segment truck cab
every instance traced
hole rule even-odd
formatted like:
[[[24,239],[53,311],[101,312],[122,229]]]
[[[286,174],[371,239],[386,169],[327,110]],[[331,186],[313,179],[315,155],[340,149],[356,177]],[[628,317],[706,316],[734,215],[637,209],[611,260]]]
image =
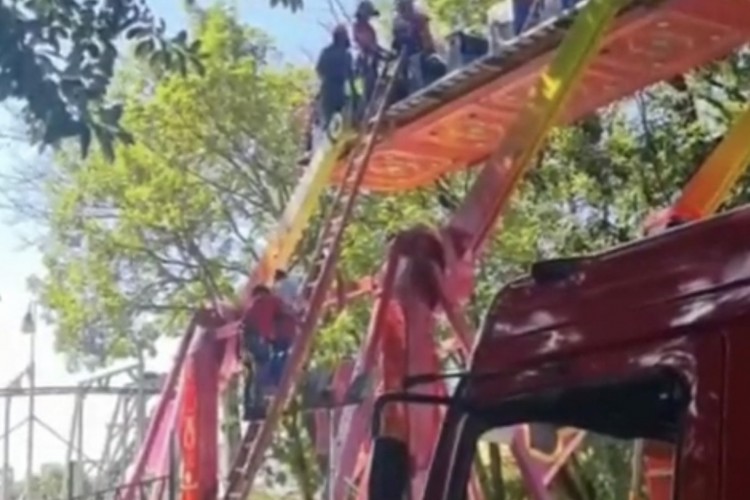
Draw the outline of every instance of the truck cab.
[[[493,430],[532,423],[579,430],[625,439],[637,439],[646,442],[647,467],[659,463],[663,470],[648,483],[651,500],[745,500],[747,496],[743,473],[750,461],[750,401],[746,396],[750,381],[750,303],[750,209],[742,209],[702,222],[673,228],[664,233],[596,255],[537,263],[529,276],[506,286],[495,296],[484,320],[466,371],[456,374],[458,384],[450,397],[429,399],[409,391],[381,396],[376,409],[392,404],[437,404],[445,407],[443,424],[422,496],[423,500],[461,500],[471,498],[469,487],[478,440]],[[408,450],[397,439],[376,435],[370,478],[370,499],[399,498],[408,488]]]

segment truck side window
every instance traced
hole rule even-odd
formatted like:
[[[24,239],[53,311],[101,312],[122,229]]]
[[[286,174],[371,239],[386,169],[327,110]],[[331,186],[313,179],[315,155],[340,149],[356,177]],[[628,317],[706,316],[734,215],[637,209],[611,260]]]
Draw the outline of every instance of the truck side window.
[[[682,419],[690,399],[687,388],[679,376],[670,371],[660,371],[635,379],[608,382],[584,387],[575,387],[518,395],[471,414],[463,427],[468,435],[461,439],[466,445],[459,448],[462,454],[455,463],[471,461],[485,473],[484,481],[497,474],[496,467],[502,467],[501,475],[506,483],[526,483],[552,478],[550,484],[555,498],[565,499],[588,498],[598,500],[627,500],[634,490],[648,498],[672,498],[672,462],[682,434]],[[459,466],[449,489],[456,491],[446,498],[468,498],[471,486],[468,471],[472,468]]]

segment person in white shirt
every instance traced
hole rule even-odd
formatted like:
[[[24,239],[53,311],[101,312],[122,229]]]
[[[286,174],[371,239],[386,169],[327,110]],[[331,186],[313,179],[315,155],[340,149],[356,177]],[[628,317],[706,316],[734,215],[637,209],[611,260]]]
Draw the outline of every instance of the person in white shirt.
[[[272,344],[272,350],[271,373],[272,377],[277,383],[281,381],[285,365],[301,319],[302,306],[300,294],[300,282],[294,278],[289,276],[285,270],[276,270],[274,277],[273,293],[283,304],[287,311],[287,318],[291,317],[293,321],[287,321],[284,317],[280,317],[277,324],[278,332],[276,338]]]
[[[298,281],[292,277],[291,278],[285,270],[276,270],[274,277],[273,293],[278,297],[297,315],[301,309],[301,299],[299,295],[300,291],[300,286]]]

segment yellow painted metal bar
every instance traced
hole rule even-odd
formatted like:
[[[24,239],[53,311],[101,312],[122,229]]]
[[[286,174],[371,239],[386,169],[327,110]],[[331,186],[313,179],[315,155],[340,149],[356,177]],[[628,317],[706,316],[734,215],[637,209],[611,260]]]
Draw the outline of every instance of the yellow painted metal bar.
[[[738,179],[745,171],[750,163],[750,103],[737,118],[724,137],[695,175],[691,178],[677,202],[672,206],[672,215],[683,221],[699,220],[715,213],[723,202]],[[650,471],[649,464],[642,464],[642,458],[635,462],[638,476],[642,475],[641,466]],[[637,495],[631,486],[630,500],[635,499]]]
[[[587,67],[598,52],[604,37],[620,9],[629,1],[626,0],[590,0],[577,17],[550,64],[542,74],[532,96],[533,102],[529,113],[522,116],[513,130],[520,135],[509,134],[509,138],[518,137],[527,137],[528,142],[518,159],[518,164],[525,166],[518,170],[525,171],[541,147],[550,129],[556,125],[568,101],[584,75]]]
[[[684,220],[690,220],[699,219],[713,214],[725,199],[734,185],[750,163],[750,103],[746,108],[737,118],[721,142],[711,154],[703,165],[688,183],[681,196],[674,206],[674,215]]]
[[[479,248],[488,235],[541,148],[550,130],[558,123],[567,103],[583,78],[586,68],[595,57],[607,32],[620,9],[627,4],[628,0],[590,0],[578,15],[548,67],[543,72],[531,95],[529,104],[512,126],[499,148],[491,157],[469,195],[471,202],[458,212],[452,222],[475,237],[474,245]],[[529,484],[534,483],[539,488],[545,487],[538,479],[526,478]],[[488,206],[493,207],[487,215],[473,212],[478,209],[484,211]],[[483,226],[475,227],[472,220],[480,220]]]
[[[539,151],[551,128],[557,124],[565,107],[584,75],[586,68],[597,54],[605,35],[622,6],[627,4],[629,0],[590,0],[576,17],[573,24],[550,63],[542,73],[529,98],[529,103],[507,133],[500,146],[490,158],[468,197],[471,202],[463,206],[455,215],[452,224],[473,236],[475,248],[481,246]]]
[[[253,271],[250,282],[254,284],[270,282],[275,269],[282,269],[286,267],[296,248],[308,223],[318,206],[322,195],[329,186],[332,173],[346,147],[356,138],[356,130],[344,127],[334,140],[324,137],[323,142],[316,150],[302,177],[298,183],[275,230],[266,242],[266,246],[257,265]]]

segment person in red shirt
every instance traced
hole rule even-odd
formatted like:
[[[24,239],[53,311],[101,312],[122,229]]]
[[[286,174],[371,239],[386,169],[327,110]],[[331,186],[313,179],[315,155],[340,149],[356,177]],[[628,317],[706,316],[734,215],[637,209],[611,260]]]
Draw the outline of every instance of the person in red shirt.
[[[269,288],[260,284],[254,288],[251,294],[251,301],[244,311],[242,319],[242,344],[243,356],[249,369],[255,376],[246,380],[244,396],[245,419],[262,418],[264,393],[263,388],[273,388],[278,384],[294,330],[295,321],[283,300],[273,294]],[[281,369],[276,365],[282,363]]]
[[[355,21],[353,25],[353,37],[359,53],[356,64],[358,74],[363,78],[365,105],[369,103],[373,93],[381,61],[386,59],[391,55],[379,46],[376,32],[370,20],[381,15],[370,0],[361,0],[355,12]]]
[[[363,54],[368,56],[375,55],[379,49],[377,35],[374,28],[370,23],[371,19],[380,15],[378,11],[370,0],[362,0],[358,5],[355,14],[355,21],[353,27],[353,36],[358,50]]]

